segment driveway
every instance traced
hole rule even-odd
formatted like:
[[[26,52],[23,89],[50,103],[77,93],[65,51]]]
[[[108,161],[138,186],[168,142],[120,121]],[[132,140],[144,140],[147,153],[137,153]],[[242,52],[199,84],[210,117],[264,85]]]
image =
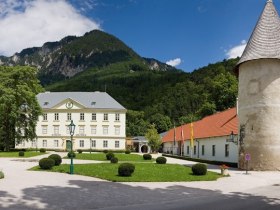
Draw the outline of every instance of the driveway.
[[[5,178],[0,180],[0,209],[112,209],[116,210],[135,209],[221,209],[237,209],[241,208],[252,209],[280,209],[280,172],[250,172],[247,176],[245,172],[231,169],[230,172],[231,177],[222,178],[217,181],[205,182],[184,182],[162,183],[117,183],[101,180],[96,178],[58,173],[30,171],[26,170],[38,164],[38,162],[43,156],[25,159],[9,158],[0,158],[0,168],[5,174]],[[176,163],[190,166],[193,162],[168,158],[168,162]],[[214,171],[220,171],[216,166],[208,166]],[[75,164],[95,161],[83,161],[75,160]],[[65,164],[69,160],[63,160]]]

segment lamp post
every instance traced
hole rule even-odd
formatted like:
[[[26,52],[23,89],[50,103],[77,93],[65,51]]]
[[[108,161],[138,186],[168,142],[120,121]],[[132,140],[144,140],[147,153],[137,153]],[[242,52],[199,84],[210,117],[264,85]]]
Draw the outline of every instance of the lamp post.
[[[75,129],[75,123],[74,125],[73,121],[72,119],[70,125],[67,126],[69,126],[69,130],[71,138],[71,148],[70,155],[71,153],[70,157],[71,159],[70,168],[70,174],[73,174],[74,172],[73,156],[73,137]]]

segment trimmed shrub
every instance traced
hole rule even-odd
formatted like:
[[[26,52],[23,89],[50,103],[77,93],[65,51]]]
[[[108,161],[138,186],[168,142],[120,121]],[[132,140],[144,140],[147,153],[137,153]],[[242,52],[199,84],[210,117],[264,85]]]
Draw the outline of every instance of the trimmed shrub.
[[[18,155],[22,157],[24,156],[24,151],[19,151]]]
[[[143,157],[144,160],[151,160],[152,158],[151,154],[144,154]]]
[[[80,155],[83,151],[80,149],[77,150]]]
[[[40,153],[45,153],[46,151],[46,149],[44,148],[40,148]]]
[[[41,169],[46,169],[44,170],[51,169],[55,164],[55,160],[54,160],[50,158],[43,158],[39,161],[39,165]]]
[[[0,179],[4,178],[4,174],[1,170],[0,173]]]
[[[166,164],[167,160],[165,157],[159,157],[157,158],[156,159],[156,163],[159,164]]]
[[[111,152],[108,152],[106,155],[107,160],[111,160],[115,155]]]
[[[61,164],[62,160],[61,156],[57,154],[53,154],[48,157],[49,158],[50,158],[54,160],[55,161],[55,165],[57,166]]]
[[[110,161],[112,162],[110,163],[118,163],[118,158],[116,157],[112,157]]]
[[[75,158],[76,156],[77,155],[73,152],[68,152],[67,156],[69,157],[67,158],[72,158],[70,157]]]
[[[130,154],[132,152],[130,150],[126,150],[125,153],[126,154]]]
[[[118,172],[119,176],[131,176],[131,175],[135,170],[135,165],[134,165],[130,163],[122,163],[118,168]]]
[[[103,151],[106,155],[108,152],[108,150],[103,150]]]
[[[207,167],[206,165],[201,163],[198,163],[192,166],[192,171],[194,175],[200,175],[198,176],[202,175],[206,175],[207,171]]]

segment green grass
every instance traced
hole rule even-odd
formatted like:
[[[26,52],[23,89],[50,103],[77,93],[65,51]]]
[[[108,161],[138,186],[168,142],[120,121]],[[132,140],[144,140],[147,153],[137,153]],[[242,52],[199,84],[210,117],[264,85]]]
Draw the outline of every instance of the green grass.
[[[118,176],[118,168],[119,164],[103,163],[97,164],[78,164],[74,165],[74,173],[76,174],[94,177],[111,181],[118,182],[178,182],[201,181],[211,181],[216,180],[222,176],[217,173],[207,171],[209,172],[204,176],[195,176],[193,175],[190,167],[188,167],[176,164],[163,164],[147,163],[149,164],[141,163],[135,163],[135,170],[131,177],[122,177]],[[69,173],[69,165],[63,164],[62,165],[53,167],[52,172],[56,172]],[[42,170],[37,166],[30,170]]]
[[[25,158],[37,156],[45,154],[46,153],[42,153],[34,151],[26,151],[28,152],[24,152],[24,156],[19,156],[19,154],[18,156],[19,152],[0,152],[0,158],[3,157],[13,158],[17,157],[21,158]]]
[[[154,159],[150,160],[144,160],[142,155],[131,154],[115,153],[114,152],[115,157],[117,157],[119,161],[134,162],[150,162],[154,161]],[[105,153],[80,153],[82,154],[76,153],[76,158],[74,159],[90,160],[107,161]]]

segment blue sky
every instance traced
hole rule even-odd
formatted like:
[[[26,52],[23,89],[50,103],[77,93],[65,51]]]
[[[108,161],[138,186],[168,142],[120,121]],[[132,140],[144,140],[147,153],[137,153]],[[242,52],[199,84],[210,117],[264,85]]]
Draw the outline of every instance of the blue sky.
[[[100,29],[116,36],[143,57],[155,58],[163,62],[173,60],[172,64],[185,71],[191,71],[197,68],[231,57],[235,57],[241,53],[264,7],[266,0],[83,0],[1,0],[0,5],[0,27],[6,29],[0,33],[0,54],[10,55],[26,47],[39,46],[46,41],[56,41],[67,35],[80,35],[93,29]],[[280,6],[280,0],[274,0],[274,4],[279,12]],[[15,31],[21,36],[15,35]]]

